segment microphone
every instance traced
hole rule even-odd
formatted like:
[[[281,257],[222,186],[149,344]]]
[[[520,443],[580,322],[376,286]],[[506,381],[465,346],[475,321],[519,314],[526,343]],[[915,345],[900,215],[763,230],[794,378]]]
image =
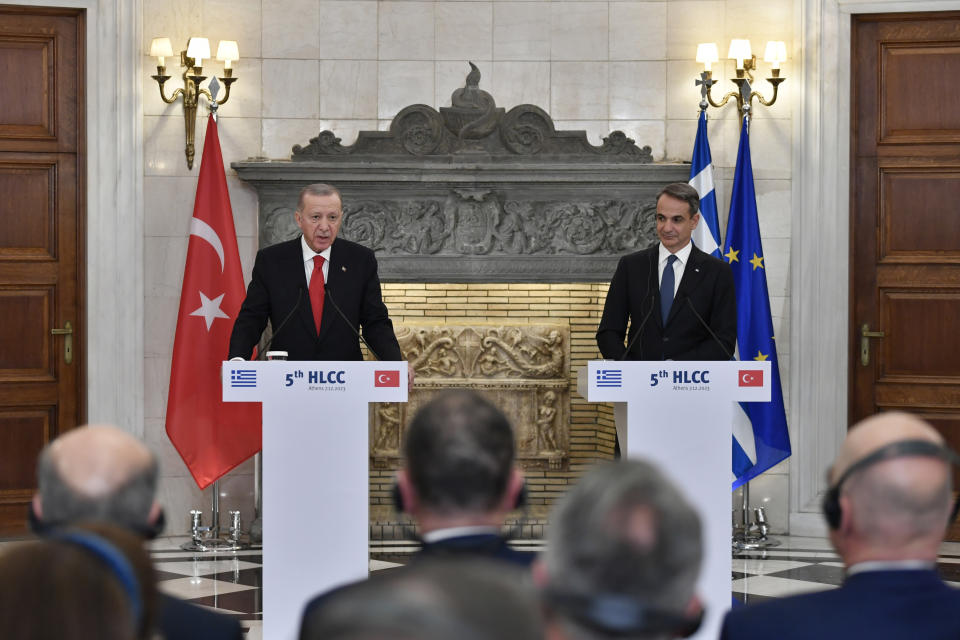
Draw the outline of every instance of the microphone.
[[[729,360],[733,360],[733,354],[728,350],[724,344],[697,311],[688,295],[685,299],[691,309],[701,324],[706,329],[725,355],[727,355]]]
[[[341,309],[332,296],[328,285],[324,287],[326,297],[325,299],[333,304],[334,309],[340,317],[357,337],[367,348],[377,361],[382,360],[375,351],[363,337],[360,332],[351,322],[346,315]]]
[[[651,295],[650,300],[650,306],[646,314],[642,319],[638,329],[627,345],[624,354],[617,360],[622,361],[626,359],[632,347],[639,338],[642,333],[643,329],[651,314],[655,306],[654,296]],[[642,358],[642,344],[641,346],[641,360]]]
[[[299,306],[303,292],[303,286],[298,287],[298,296],[295,304],[278,326],[265,346],[262,353],[258,354],[257,360],[261,360],[265,359],[266,355],[280,331],[290,319]]]

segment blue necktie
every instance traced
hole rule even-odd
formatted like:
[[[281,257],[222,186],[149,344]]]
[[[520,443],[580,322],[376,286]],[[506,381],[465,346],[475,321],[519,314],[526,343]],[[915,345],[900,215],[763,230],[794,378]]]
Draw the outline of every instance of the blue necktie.
[[[667,260],[667,263],[663,273],[660,289],[660,296],[662,323],[665,326],[667,322],[675,293],[675,278],[673,264],[679,259],[674,255],[670,255]]]

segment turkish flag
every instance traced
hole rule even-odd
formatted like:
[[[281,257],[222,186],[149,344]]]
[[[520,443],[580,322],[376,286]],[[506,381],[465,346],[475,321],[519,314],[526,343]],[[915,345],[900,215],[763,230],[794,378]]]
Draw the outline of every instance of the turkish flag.
[[[226,403],[222,402],[221,363],[226,357],[233,324],[245,295],[245,291],[233,217],[215,120],[210,116],[208,120],[193,214],[174,345],[166,418],[166,432],[200,488],[204,488],[253,455],[261,448],[261,405],[257,403]]]
[[[390,371],[379,371],[375,371],[375,380],[374,387],[400,387],[400,373],[398,370]]]
[[[763,369],[760,370],[739,370],[739,387],[763,387]]]

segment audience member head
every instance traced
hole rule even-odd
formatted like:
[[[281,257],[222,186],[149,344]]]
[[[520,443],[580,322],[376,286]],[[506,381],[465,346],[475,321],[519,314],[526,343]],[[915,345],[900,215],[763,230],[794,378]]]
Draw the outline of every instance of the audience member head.
[[[346,587],[332,594],[308,614],[301,630],[300,640],[528,640],[542,637],[538,607],[529,580],[529,573],[508,565],[493,565],[480,560],[449,559],[431,560],[422,561]]]
[[[156,609],[156,589],[153,568],[140,538],[131,532],[102,523],[84,523],[78,526],[65,527],[51,537],[12,546],[0,555],[0,628],[4,637],[38,640],[146,640],[152,636]]]
[[[155,457],[142,442],[117,427],[108,425],[89,425],[69,431],[52,442],[41,453],[38,464],[38,493],[34,496],[33,507],[36,517],[46,526],[57,526],[85,520],[105,521],[149,535],[162,516],[159,504],[154,501],[157,485],[158,467]]]
[[[407,430],[403,448],[404,466],[398,474],[398,488],[404,509],[416,518],[424,532],[452,526],[484,525],[495,526],[502,524],[505,514],[516,507],[523,484],[522,474],[514,465],[514,438],[511,426],[504,414],[488,400],[476,393],[468,391],[454,391],[440,394],[421,408],[414,417]]]
[[[944,536],[951,510],[951,462],[957,459],[954,453],[945,448],[943,439],[933,427],[917,417],[902,412],[885,412],[866,419],[852,427],[828,475],[831,488],[824,502],[824,511],[831,525],[831,540],[847,566],[866,561],[935,560],[939,546]]]
[[[535,568],[535,577],[542,590],[547,617],[548,637],[552,639],[623,638],[667,638],[690,634],[699,624],[701,609],[695,590],[702,557],[700,517],[677,488],[651,463],[635,460],[601,464],[591,470],[557,503],[551,516],[548,543],[542,559]]]

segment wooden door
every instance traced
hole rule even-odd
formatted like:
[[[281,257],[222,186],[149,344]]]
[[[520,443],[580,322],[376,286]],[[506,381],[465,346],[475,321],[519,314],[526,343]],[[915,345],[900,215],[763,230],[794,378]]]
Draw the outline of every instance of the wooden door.
[[[84,132],[83,84],[84,54],[84,19],[82,11],[20,7],[0,7],[0,535],[25,532],[26,508],[36,487],[35,466],[39,450],[58,434],[79,424],[83,418],[83,307],[82,303]],[[70,324],[72,335],[55,334]],[[65,354],[69,338],[72,354]]]

